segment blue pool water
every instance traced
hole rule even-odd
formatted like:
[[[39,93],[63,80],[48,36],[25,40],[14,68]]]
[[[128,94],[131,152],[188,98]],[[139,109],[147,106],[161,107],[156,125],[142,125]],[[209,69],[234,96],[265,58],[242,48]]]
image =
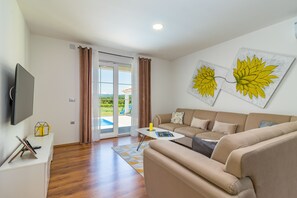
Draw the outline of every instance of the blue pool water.
[[[107,120],[102,118],[100,118],[100,125],[103,126],[112,126],[113,124],[113,122]]]

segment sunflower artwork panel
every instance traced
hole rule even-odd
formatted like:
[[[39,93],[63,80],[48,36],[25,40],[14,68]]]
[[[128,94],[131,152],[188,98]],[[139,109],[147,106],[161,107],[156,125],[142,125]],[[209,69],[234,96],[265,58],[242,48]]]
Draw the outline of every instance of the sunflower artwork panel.
[[[190,84],[188,88],[188,93],[196,97],[202,101],[212,106],[214,104],[219,93],[225,77],[226,76],[228,71],[226,68],[201,60],[197,65],[197,66],[194,71]]]
[[[293,57],[275,54],[245,48],[241,48],[233,62],[232,67],[226,77],[226,81],[222,87],[222,90],[233,95],[251,103],[262,108],[266,108],[265,107],[275,91],[287,72],[294,61],[296,57]]]

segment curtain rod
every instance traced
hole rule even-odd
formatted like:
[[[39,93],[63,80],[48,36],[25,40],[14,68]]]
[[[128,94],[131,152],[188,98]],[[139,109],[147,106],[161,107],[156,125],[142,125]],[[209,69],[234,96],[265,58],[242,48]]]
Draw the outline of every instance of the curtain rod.
[[[113,61],[100,60],[99,62],[102,63],[107,63],[120,64],[123,66],[132,65],[128,63],[124,63]]]
[[[126,56],[112,53],[110,53],[102,51],[97,51],[100,53],[110,55],[121,57],[134,59],[134,57]]]

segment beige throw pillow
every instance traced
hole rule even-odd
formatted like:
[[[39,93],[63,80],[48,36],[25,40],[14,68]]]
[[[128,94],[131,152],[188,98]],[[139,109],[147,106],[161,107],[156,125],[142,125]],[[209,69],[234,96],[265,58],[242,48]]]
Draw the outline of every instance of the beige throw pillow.
[[[207,130],[208,125],[210,121],[211,120],[204,120],[193,117],[191,124],[191,127],[201,128],[199,129]]]
[[[184,112],[173,112],[172,114],[171,123],[179,124],[183,124],[183,122]]]
[[[222,133],[228,135],[226,134],[231,134],[235,133],[238,125],[236,124],[225,123],[217,121],[215,121],[214,126],[212,130],[213,132],[217,132]]]

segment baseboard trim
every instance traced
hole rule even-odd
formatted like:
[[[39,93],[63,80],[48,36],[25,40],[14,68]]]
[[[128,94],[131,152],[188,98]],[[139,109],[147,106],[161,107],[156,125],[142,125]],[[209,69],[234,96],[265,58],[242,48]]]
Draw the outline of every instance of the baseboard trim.
[[[54,148],[57,148],[71,146],[80,144],[82,143],[76,142],[72,143],[70,143],[64,144],[54,145]],[[115,137],[111,137],[98,140],[93,142],[94,143],[95,143],[106,140],[119,138],[122,137],[127,137],[130,135],[120,135],[122,136]],[[144,139],[148,140],[152,140],[154,138],[147,137]],[[138,138],[139,140],[141,139],[140,136],[134,138]]]

